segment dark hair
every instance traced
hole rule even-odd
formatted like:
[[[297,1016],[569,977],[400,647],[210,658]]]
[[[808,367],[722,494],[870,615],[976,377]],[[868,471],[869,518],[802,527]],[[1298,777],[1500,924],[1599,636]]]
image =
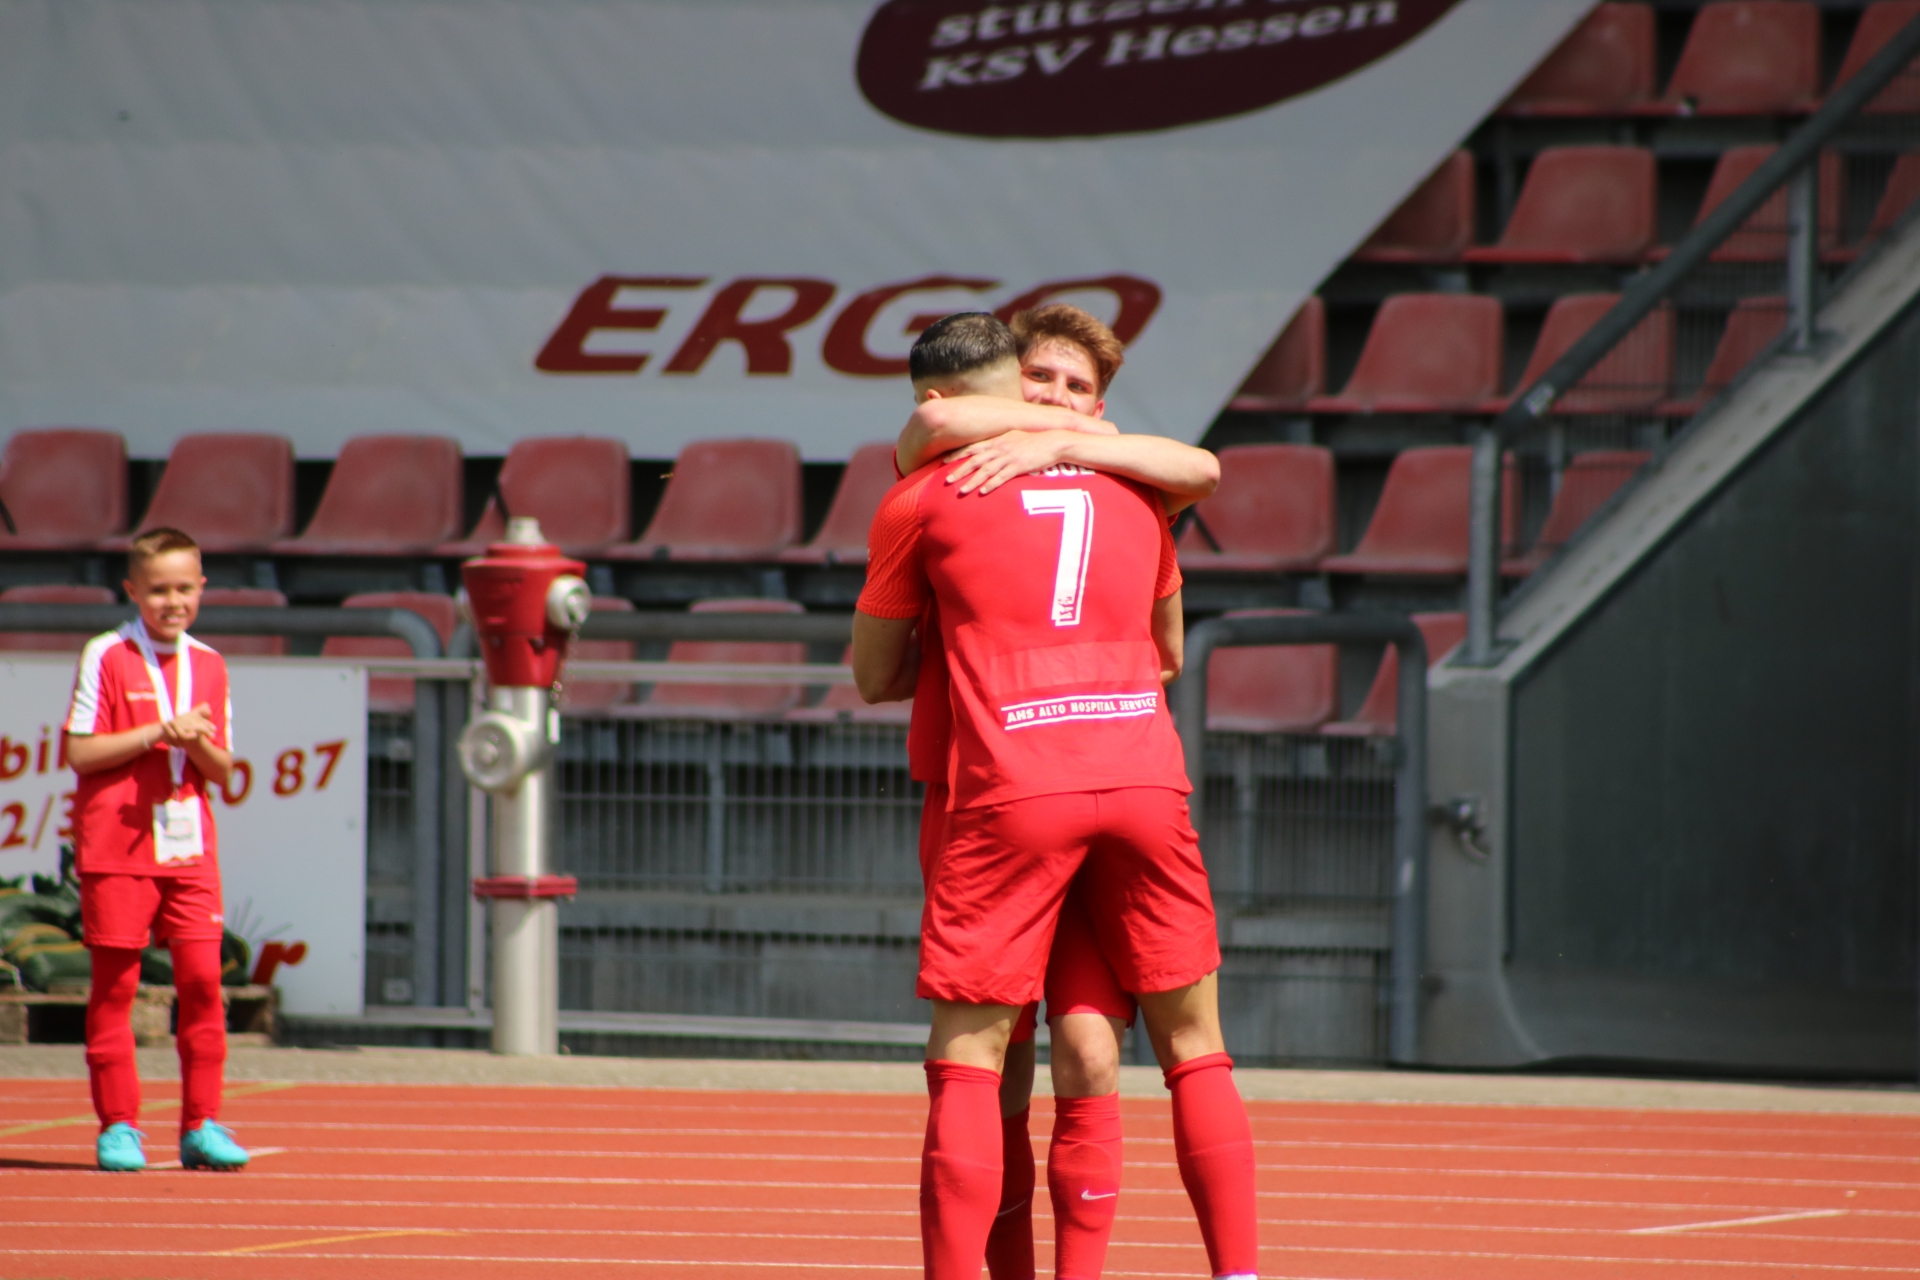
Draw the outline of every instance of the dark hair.
[[[946,316],[927,328],[914,343],[909,356],[909,375],[915,382],[929,378],[949,378],[971,373],[1003,361],[1017,361],[1019,357],[1018,343],[1007,325],[987,312],[965,312]]]
[[[1124,348],[1110,327],[1082,309],[1066,304],[1054,304],[1020,312],[1013,317],[1010,326],[1017,339],[1022,360],[1036,347],[1051,340],[1081,347],[1095,367],[1100,393],[1104,394],[1124,361]]]
[[[190,535],[176,528],[162,526],[144,531],[131,540],[128,549],[128,561],[130,574],[139,566],[161,555],[183,550],[199,551],[198,545]]]

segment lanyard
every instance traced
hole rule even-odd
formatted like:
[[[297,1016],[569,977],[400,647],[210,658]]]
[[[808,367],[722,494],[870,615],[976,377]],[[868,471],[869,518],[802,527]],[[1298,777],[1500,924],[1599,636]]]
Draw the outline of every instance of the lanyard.
[[[191,662],[187,639],[183,632],[176,642],[176,674],[177,698],[170,698],[160,671],[156,654],[143,620],[135,618],[133,637],[140,650],[155,695],[158,714],[162,723],[175,718],[174,703],[183,708],[191,708],[192,688]],[[184,748],[169,748],[169,761],[174,789],[178,790],[183,785],[187,754]]]

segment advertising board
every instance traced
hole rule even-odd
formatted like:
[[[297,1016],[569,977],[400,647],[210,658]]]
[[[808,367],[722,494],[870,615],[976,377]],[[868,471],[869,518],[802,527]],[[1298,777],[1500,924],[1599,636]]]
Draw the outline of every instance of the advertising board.
[[[229,659],[237,769],[227,787],[216,790],[215,813],[227,927],[247,939],[256,955],[267,941],[306,945],[300,963],[281,966],[275,976],[285,1013],[358,1015],[363,1008],[366,791],[364,670],[341,662]],[[67,837],[75,776],[60,759],[60,731],[72,688],[76,659],[56,654],[0,656],[0,878],[59,873],[59,848]]]
[[[332,456],[348,436],[376,432],[441,433],[484,455],[533,433],[615,435],[639,457],[668,457],[692,439],[753,434],[793,439],[807,458],[833,459],[897,431],[911,405],[901,375],[912,335],[939,314],[1067,299],[1113,321],[1132,345],[1108,412],[1122,427],[1197,439],[1308,294],[1505,96],[1591,6],[1586,0],[636,0],[12,0],[0,8],[0,239],[0,430],[77,423],[122,431],[136,457],[161,457],[181,433],[219,429],[280,432],[306,457]]]

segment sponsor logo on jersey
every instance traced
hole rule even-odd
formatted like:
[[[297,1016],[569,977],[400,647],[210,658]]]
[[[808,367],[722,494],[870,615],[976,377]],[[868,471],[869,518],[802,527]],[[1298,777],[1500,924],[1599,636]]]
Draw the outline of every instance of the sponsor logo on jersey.
[[[1099,693],[1067,695],[1048,699],[1007,705],[1001,708],[1004,728],[1009,731],[1072,721],[1102,720],[1152,716],[1158,709],[1160,696],[1158,690],[1141,693]]]
[[[937,131],[986,138],[1086,137],[1146,132],[1209,121],[1269,107],[1342,78],[1388,55],[1427,29],[1459,0],[1051,0],[983,5],[977,0],[886,0],[869,21],[855,62],[859,88],[875,108],[900,122]]]

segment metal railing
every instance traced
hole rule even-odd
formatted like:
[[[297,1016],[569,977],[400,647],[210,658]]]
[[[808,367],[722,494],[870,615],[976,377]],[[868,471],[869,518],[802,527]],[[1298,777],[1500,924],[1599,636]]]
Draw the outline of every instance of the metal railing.
[[[652,1015],[790,1016],[796,1009],[753,1003],[765,947],[837,989],[811,1016],[849,1018],[870,1005],[910,1020],[911,920],[917,919],[919,786],[907,776],[904,725],[797,716],[705,720],[644,714],[638,690],[652,683],[847,685],[853,674],[840,664],[579,661],[568,664],[568,683],[635,685],[617,709],[568,716],[560,754],[558,860],[585,890],[562,952],[568,1005],[621,1013],[630,1003]],[[1242,1003],[1272,1001],[1294,1056],[1364,1060],[1406,1040],[1420,913],[1405,906],[1425,883],[1409,834],[1424,805],[1424,648],[1411,621],[1391,615],[1213,620],[1190,632],[1188,675],[1172,690],[1177,713],[1191,740],[1194,707],[1204,707],[1206,655],[1222,644],[1357,642],[1401,645],[1400,745],[1389,740],[1215,734],[1187,750],[1200,795],[1194,807],[1227,923],[1245,963],[1230,976]],[[368,1005],[464,1006],[470,1020],[485,1012],[484,922],[473,912],[466,886],[484,852],[485,806],[476,806],[449,750],[485,677],[463,626],[441,657],[433,628],[407,610],[204,609],[199,626],[209,634],[399,635],[419,657],[356,660],[373,675],[413,679],[415,711],[368,716],[368,892],[389,904],[380,920],[369,914]],[[594,614],[587,638],[734,640],[844,645],[851,623],[844,614]],[[125,606],[0,605],[0,630],[98,632],[133,616]],[[1241,759],[1263,780],[1262,805],[1207,817],[1206,795],[1223,781],[1208,760]],[[688,894],[714,902],[746,933],[710,934],[683,918]],[[1387,1027],[1376,1023],[1386,990]]]
[[[1546,499],[1558,499],[1566,483],[1591,485],[1617,502],[1621,475],[1602,474],[1607,466],[1630,473],[1642,465],[1635,459],[1668,446],[1671,423],[1690,419],[1728,389],[1740,370],[1772,351],[1808,352],[1815,347],[1823,258],[1843,261],[1841,209],[1822,211],[1822,186],[1837,196],[1859,169],[1871,180],[1892,170],[1891,152],[1915,140],[1909,127],[1848,139],[1841,153],[1823,153],[1920,53],[1920,18],[1896,34],[1858,73],[1834,90],[1823,105],[1659,263],[1628,283],[1618,303],[1475,435],[1472,467],[1467,636],[1459,662],[1489,666],[1497,660],[1496,633],[1508,533],[1521,522],[1503,511],[1503,490],[1520,490],[1524,516],[1539,514],[1549,502],[1529,499],[1528,473],[1546,475]],[[1609,451],[1593,474],[1576,473],[1565,465],[1570,445]],[[1524,445],[1543,458],[1507,456]],[[1694,381],[1692,394],[1676,394],[1679,382]],[[1602,498],[1591,504],[1597,512],[1613,504]]]
[[[1385,614],[1218,617],[1197,625],[1186,635],[1184,673],[1171,689],[1172,705],[1191,773],[1204,776],[1206,725],[1209,658],[1217,648],[1232,646],[1386,642],[1398,651],[1398,709],[1390,927],[1388,1059],[1397,1063],[1417,1060],[1427,892],[1426,720],[1427,658],[1424,636],[1410,617]],[[1209,842],[1203,804],[1192,807],[1211,875],[1217,881],[1224,877],[1217,842]]]

